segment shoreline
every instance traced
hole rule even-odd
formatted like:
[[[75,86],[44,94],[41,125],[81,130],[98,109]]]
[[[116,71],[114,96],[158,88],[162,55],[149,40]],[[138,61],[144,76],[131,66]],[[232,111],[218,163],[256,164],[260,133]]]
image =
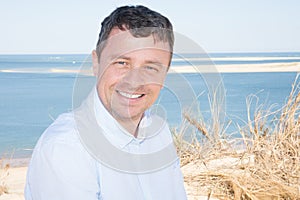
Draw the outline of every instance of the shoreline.
[[[27,167],[30,161],[31,157],[30,155],[30,157],[14,158],[0,158],[0,169],[4,167],[5,165],[9,165],[10,168],[14,168]]]

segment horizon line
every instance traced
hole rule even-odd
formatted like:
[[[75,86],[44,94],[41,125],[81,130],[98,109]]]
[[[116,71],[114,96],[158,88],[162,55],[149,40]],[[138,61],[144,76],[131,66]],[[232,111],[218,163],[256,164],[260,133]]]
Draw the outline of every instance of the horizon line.
[[[92,53],[82,52],[24,52],[17,52],[13,53],[9,52],[0,52],[0,55],[88,55]],[[279,53],[300,53],[300,49],[298,52],[298,50],[296,51],[209,51],[204,53],[211,54],[219,54],[223,53],[227,54],[242,53]],[[184,54],[194,54],[192,53],[181,53]]]

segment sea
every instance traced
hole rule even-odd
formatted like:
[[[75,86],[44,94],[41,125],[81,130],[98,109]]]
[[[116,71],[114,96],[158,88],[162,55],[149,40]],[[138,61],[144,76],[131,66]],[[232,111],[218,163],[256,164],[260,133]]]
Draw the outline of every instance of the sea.
[[[31,156],[34,147],[38,139],[46,128],[62,113],[69,112],[78,105],[73,105],[75,97],[77,104],[85,97],[78,97],[74,94],[79,84],[88,82],[86,93],[92,88],[94,77],[78,73],[85,67],[91,67],[90,55],[82,54],[44,54],[38,55],[28,54],[26,55],[0,55],[0,157],[27,158]],[[286,101],[296,77],[297,72],[229,73],[217,73],[211,76],[199,73],[172,73],[168,74],[166,82],[157,101],[154,106],[156,111],[167,120],[171,128],[180,128],[184,119],[183,114],[197,110],[196,120],[210,121],[212,114],[211,108],[213,93],[212,87],[221,86],[220,99],[220,105],[222,112],[222,119],[224,124],[231,123],[226,131],[230,134],[235,134],[238,138],[238,128],[247,125],[247,105],[251,105],[249,111],[252,115],[259,107],[274,110],[280,110]],[[209,53],[212,65],[227,65],[289,63],[300,62],[300,52],[293,52],[275,53]],[[190,64],[200,56],[196,54],[186,54],[183,59],[175,55],[170,68],[182,67]],[[189,105],[196,105],[197,108],[189,108]]]

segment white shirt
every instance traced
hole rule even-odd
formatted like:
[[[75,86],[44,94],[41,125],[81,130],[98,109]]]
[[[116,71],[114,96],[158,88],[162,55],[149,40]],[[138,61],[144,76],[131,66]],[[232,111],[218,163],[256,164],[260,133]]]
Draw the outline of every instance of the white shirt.
[[[145,162],[137,163],[140,166],[130,171],[131,163],[122,163],[118,158],[114,152],[103,149],[112,161],[112,165],[108,162],[103,162],[94,154],[90,150],[78,133],[79,129],[76,120],[76,111],[60,115],[53,124],[48,127],[39,140],[34,150],[28,170],[25,191],[25,200],[32,200],[136,200],[182,200],[186,199],[186,195],[183,184],[182,174],[180,170],[179,160],[176,155],[176,160],[159,168],[154,164]],[[166,123],[162,125],[153,136],[137,138],[126,132],[108,112],[104,107],[98,97],[96,90],[95,88],[86,100],[87,103],[80,107],[84,111],[91,107],[95,114],[91,115],[99,127],[99,130],[112,145],[121,151],[132,154],[138,154],[142,156],[157,152],[169,146],[174,148],[170,131]],[[146,112],[140,123],[138,135],[142,135],[143,129],[158,117]],[[159,162],[168,159],[161,158],[157,158]],[[120,166],[113,164],[117,160]],[[137,168],[140,173],[133,173]],[[101,141],[96,148],[101,147]],[[94,144],[98,144],[96,140]]]

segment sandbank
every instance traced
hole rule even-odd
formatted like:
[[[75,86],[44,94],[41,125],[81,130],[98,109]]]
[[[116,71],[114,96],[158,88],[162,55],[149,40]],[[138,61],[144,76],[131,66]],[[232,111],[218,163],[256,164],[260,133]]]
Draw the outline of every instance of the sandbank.
[[[255,64],[241,64],[235,65],[237,64],[225,65],[217,65],[189,66],[171,67],[169,73],[198,73],[196,72],[205,73],[244,73],[265,72],[300,72],[300,62],[297,62],[293,63],[277,63]]]
[[[284,60],[288,61],[295,60],[300,60],[300,57],[271,57],[273,56],[265,57],[228,57],[212,57],[210,58],[206,56],[200,57],[191,57],[185,58],[183,57],[185,56],[181,56],[184,58],[175,58],[171,59],[174,61],[179,61],[183,59],[187,60],[200,61],[270,61],[279,60],[283,61]]]

